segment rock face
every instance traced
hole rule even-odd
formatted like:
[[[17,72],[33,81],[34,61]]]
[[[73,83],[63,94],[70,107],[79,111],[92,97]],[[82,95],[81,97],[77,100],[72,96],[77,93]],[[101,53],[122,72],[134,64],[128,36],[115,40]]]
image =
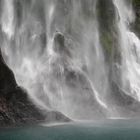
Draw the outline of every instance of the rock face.
[[[133,0],[133,3],[134,9],[136,13],[136,20],[134,24],[134,29],[138,36],[140,37],[140,1],[138,0]]]
[[[7,95],[3,96],[0,97],[0,126],[11,125],[17,125],[30,124],[34,123],[38,121],[42,121],[46,118],[41,113],[28,99],[26,94],[22,89],[17,87],[16,89],[15,87],[15,91],[9,92]]]

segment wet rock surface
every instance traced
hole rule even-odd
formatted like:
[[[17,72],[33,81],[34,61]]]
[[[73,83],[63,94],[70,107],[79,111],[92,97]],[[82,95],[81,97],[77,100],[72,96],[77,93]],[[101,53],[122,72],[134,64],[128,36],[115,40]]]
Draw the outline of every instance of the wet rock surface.
[[[136,18],[135,22],[133,26],[134,28],[135,33],[136,32],[139,37],[140,37],[140,1],[138,0],[133,0],[133,4],[136,17]]]

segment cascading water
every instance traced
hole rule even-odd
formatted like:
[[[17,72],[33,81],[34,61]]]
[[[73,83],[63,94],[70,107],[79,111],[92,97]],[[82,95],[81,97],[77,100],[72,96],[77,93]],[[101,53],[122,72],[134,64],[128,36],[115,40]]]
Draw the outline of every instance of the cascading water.
[[[108,89],[107,76],[102,49],[100,43],[98,25],[96,10],[96,1],[90,1],[86,2],[82,1],[60,2],[47,0],[38,2],[36,1],[17,1],[12,0],[8,1],[3,1],[3,6],[1,24],[4,37],[2,49],[3,55],[10,68],[14,71],[17,82],[27,90],[31,99],[39,106],[47,110],[55,110],[63,113],[73,119],[91,119],[105,116],[108,108],[105,102],[104,98],[107,93]],[[83,10],[84,3],[85,5],[91,8],[87,11],[91,16],[90,18]],[[16,11],[17,6],[21,5],[20,17],[18,17]],[[46,40],[46,44],[42,41]]]
[[[26,89],[30,98],[37,106],[46,110],[47,111],[58,111],[75,120],[90,120],[96,118],[111,117],[116,115],[121,116],[118,112],[116,105],[110,106],[111,101],[108,101],[109,97],[113,91],[110,87],[112,86],[108,80],[110,76],[108,75],[109,67],[106,63],[104,55],[104,49],[101,44],[100,27],[99,25],[97,8],[98,0],[62,0],[61,2],[56,0],[20,0],[2,0],[1,3],[1,19],[0,17],[1,27],[0,34],[2,35],[1,42],[1,47],[4,59],[8,65],[14,72],[18,84]],[[129,24],[135,20],[131,4],[125,0],[111,0],[116,9],[116,23],[118,31],[119,45],[121,49],[121,64],[118,66],[121,72],[121,82],[119,86],[125,93],[134,98],[134,100],[140,101],[139,88],[140,71],[139,64],[140,41],[136,35],[130,29]]]
[[[129,25],[135,20],[135,16],[133,12],[132,5],[126,0],[113,0],[115,6],[117,10],[118,16],[117,24],[119,32],[119,41],[121,49],[122,61],[122,63],[120,67],[122,75],[122,85],[120,85],[125,92],[125,93],[129,95],[135,99],[139,101],[140,101],[140,96],[139,91],[140,93],[140,86],[139,88],[140,82],[140,65],[139,61],[140,57],[139,58],[140,46],[140,41],[139,39],[134,32],[131,31]]]

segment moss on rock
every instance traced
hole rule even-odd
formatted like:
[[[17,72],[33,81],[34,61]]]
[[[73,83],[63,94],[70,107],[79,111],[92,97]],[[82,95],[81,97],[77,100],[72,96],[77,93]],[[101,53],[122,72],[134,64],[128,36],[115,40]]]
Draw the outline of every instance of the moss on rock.
[[[133,5],[136,6],[140,6],[140,0],[133,0]]]
[[[112,51],[112,47],[113,43],[112,37],[109,32],[103,32],[100,37],[101,37],[101,41],[103,45],[105,53],[108,55],[110,55]]]
[[[105,55],[106,61],[110,62],[111,61],[112,51],[114,44],[114,37],[113,33],[115,29],[114,27],[115,23],[114,20],[115,22],[114,16],[115,18],[115,12],[114,7],[112,1],[113,0],[100,0],[98,1],[97,10],[99,23],[100,29],[99,27],[100,31],[100,36],[101,44],[102,44]]]

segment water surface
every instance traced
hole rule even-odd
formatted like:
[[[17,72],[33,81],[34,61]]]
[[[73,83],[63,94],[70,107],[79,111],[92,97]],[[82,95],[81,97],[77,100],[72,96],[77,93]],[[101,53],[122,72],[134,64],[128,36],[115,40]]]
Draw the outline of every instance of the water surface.
[[[16,128],[9,128],[1,129],[0,134],[0,140],[140,140],[140,121],[138,120],[103,120],[105,121],[95,122],[90,122],[80,123],[82,122],[68,124],[56,125],[50,126],[40,125],[32,127]]]

